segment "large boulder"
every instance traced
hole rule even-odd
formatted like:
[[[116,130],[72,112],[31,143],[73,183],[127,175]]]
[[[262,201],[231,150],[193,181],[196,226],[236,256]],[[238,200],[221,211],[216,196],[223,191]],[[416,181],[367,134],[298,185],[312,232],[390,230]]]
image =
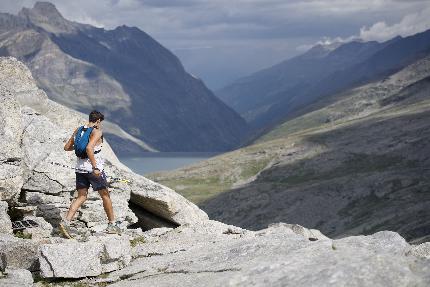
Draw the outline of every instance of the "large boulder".
[[[157,183],[143,177],[135,177],[135,180],[130,184],[131,192],[131,201],[145,210],[157,216],[158,216],[178,225],[189,223],[194,223],[204,221],[208,219],[208,217],[206,213],[197,207],[197,206],[169,188]]]
[[[58,244],[46,244],[41,246],[39,255],[40,267],[40,273],[43,278],[80,278],[90,276],[96,276],[106,272],[109,272],[120,269],[128,265],[131,259],[131,253],[129,237],[127,236],[110,235],[112,236],[92,236],[85,242],[79,242],[72,240]]]
[[[13,269],[26,269],[31,271],[35,271],[39,269],[38,258],[38,249],[39,243],[35,241],[28,239],[23,239],[15,237],[11,235],[4,234],[0,236],[0,254],[2,270],[5,270],[6,268]]]
[[[99,256],[102,250],[102,245],[94,242],[88,243],[82,243],[74,241],[70,241],[62,244],[48,244],[40,246],[40,253],[39,257],[41,276],[47,278],[78,278],[88,276],[95,276],[101,274],[102,268]]]

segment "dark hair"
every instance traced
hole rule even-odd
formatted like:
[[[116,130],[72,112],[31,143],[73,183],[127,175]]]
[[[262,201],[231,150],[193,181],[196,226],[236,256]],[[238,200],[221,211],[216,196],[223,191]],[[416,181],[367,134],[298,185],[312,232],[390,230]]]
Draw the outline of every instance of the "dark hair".
[[[93,110],[89,115],[89,122],[95,122],[100,119],[100,121],[103,121],[104,119],[104,115],[100,112],[96,110]]]

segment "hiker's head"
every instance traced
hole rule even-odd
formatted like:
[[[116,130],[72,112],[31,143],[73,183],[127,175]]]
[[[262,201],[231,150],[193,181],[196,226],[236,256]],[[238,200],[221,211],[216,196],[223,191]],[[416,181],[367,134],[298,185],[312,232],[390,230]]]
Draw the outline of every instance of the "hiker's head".
[[[93,124],[97,127],[100,127],[101,123],[104,119],[104,115],[100,112],[96,110],[93,110],[89,115],[89,122]]]

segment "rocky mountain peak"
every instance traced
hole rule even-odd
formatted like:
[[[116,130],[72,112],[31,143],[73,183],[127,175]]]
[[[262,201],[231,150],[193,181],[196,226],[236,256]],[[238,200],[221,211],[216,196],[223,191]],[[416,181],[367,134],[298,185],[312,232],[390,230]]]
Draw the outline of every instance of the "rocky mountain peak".
[[[76,28],[73,22],[66,20],[57,9],[55,5],[49,2],[36,2],[33,8],[22,8],[18,15],[19,16],[25,18],[33,24],[42,28],[48,32],[56,34],[67,33],[71,33],[76,32]]]
[[[36,2],[34,6],[31,10],[32,10],[32,12],[52,17],[52,16],[57,17],[61,17],[62,19],[62,16],[58,10],[57,9],[55,5],[49,2]]]

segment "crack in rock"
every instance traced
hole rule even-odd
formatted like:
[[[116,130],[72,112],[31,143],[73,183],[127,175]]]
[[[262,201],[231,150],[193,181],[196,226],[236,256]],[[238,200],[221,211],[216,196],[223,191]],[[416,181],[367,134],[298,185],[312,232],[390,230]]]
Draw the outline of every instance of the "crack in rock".
[[[50,180],[55,182],[60,185],[62,189],[61,191],[66,191],[68,190],[64,190],[65,186],[66,185],[64,185],[57,180],[50,177],[50,175],[49,177],[47,173],[34,170],[32,171],[38,174],[42,174],[48,178]]]
[[[51,270],[54,278],[55,277],[56,277],[54,269],[51,263],[43,252],[40,252],[40,255],[45,259]]]
[[[174,254],[179,252],[188,251],[185,249],[179,249],[177,250],[165,253],[154,252],[150,252],[145,255],[140,255],[133,258],[134,259],[143,258],[147,258],[155,256],[161,256],[165,255]]]
[[[120,276],[120,280],[126,280],[131,281],[138,280],[151,277],[168,274],[190,274],[211,273],[215,273],[228,272],[241,271],[241,269],[239,268],[223,268],[225,269],[211,270],[201,270],[197,271],[183,270],[175,270],[167,271],[162,271],[158,273],[152,274],[145,276],[137,278],[130,278],[141,273],[147,272],[146,271],[146,270],[132,274],[128,274],[121,277]]]

